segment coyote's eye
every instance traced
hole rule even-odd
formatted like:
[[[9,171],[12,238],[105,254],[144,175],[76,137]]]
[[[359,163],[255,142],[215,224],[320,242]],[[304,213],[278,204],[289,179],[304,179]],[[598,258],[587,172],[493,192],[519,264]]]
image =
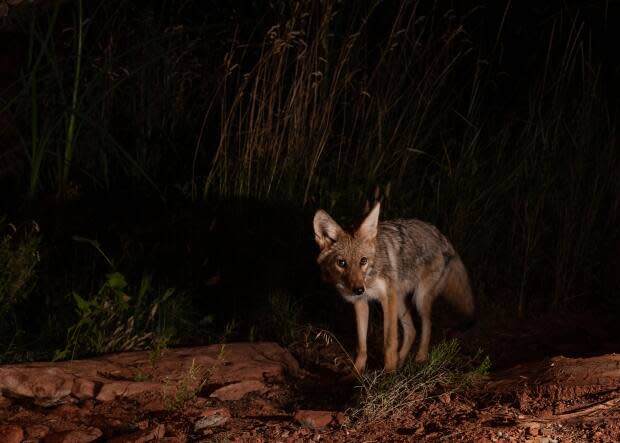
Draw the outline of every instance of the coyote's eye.
[[[368,261],[367,257],[362,257],[360,260],[360,265],[364,266],[365,265],[369,262]]]
[[[337,261],[337,265],[341,268],[346,268],[347,264],[347,262],[343,259],[338,259]]]

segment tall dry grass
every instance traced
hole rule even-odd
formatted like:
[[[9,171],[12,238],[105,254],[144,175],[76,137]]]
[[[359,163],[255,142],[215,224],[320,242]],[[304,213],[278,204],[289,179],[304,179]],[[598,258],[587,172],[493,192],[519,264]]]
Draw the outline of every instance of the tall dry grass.
[[[49,9],[26,8],[15,18],[25,52],[16,83],[0,93],[0,118],[9,121],[15,145],[22,153],[19,163],[1,169],[24,171],[11,177],[10,188],[34,206],[51,195],[84,202],[101,193],[125,197],[130,203],[161,200],[172,213],[180,207],[210,206],[230,201],[281,204],[309,213],[320,205],[345,221],[356,219],[372,190],[379,188],[385,200],[382,217],[418,217],[438,225],[453,241],[470,269],[480,305],[500,303],[522,316],[545,309],[602,302],[618,307],[618,293],[605,283],[606,257],[614,256],[620,210],[620,160],[617,154],[617,73],[601,47],[605,42],[591,16],[606,20],[605,10],[560,6],[534,26],[519,22],[517,2],[507,2],[496,17],[487,11],[497,3],[458,5],[443,1],[355,2],[243,2],[241,9],[217,1],[207,10],[203,2],[173,1],[140,5],[123,0],[90,3],[75,1],[59,2]],[[64,328],[71,322],[73,302],[69,297],[65,311],[42,304],[40,317]],[[526,43],[521,27],[543,42],[522,53],[511,41]],[[292,261],[308,253],[301,238],[289,247]],[[72,292],[93,293],[73,286],[57,297],[40,293],[41,300],[61,300]],[[83,265],[77,257],[73,266],[60,269],[68,275]],[[281,240],[273,228],[274,244]],[[0,132],[0,142],[10,137]]]

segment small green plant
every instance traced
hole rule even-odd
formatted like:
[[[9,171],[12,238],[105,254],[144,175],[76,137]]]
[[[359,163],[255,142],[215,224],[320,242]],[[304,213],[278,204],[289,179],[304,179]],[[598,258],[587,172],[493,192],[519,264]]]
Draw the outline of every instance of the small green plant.
[[[232,319],[227,322],[221,335],[219,336],[218,341],[222,343],[226,343],[227,342],[238,333],[238,329],[239,325],[237,320],[233,317]]]
[[[149,374],[142,371],[140,371],[135,374],[132,376],[133,381],[139,382],[148,381],[152,379],[152,375]]]
[[[471,358],[466,358],[461,355],[458,340],[452,340],[440,343],[433,348],[428,362],[424,364],[415,363],[412,359],[408,360],[400,370],[393,373],[386,373],[379,371],[359,376],[361,395],[359,406],[353,410],[352,416],[370,421],[382,419],[401,409],[418,405],[437,394],[459,390],[469,385],[487,373],[490,367],[490,360],[488,356],[483,357],[481,352]]]
[[[166,348],[167,348],[170,340],[170,337],[163,335],[157,335],[153,340],[150,348],[149,357],[149,361],[152,367],[154,367]]]
[[[106,275],[106,280],[96,295],[86,299],[76,293],[72,293],[78,313],[78,321],[69,328],[65,349],[56,352],[55,359],[64,359],[82,355],[102,354],[108,352],[146,349],[154,343],[166,343],[159,338],[157,334],[165,334],[165,331],[158,331],[156,319],[159,309],[175,292],[170,288],[155,297],[150,296],[152,290],[150,277],[144,277],[136,293],[132,298],[126,291],[127,283],[122,273],[114,272]]]
[[[37,274],[37,267],[40,260],[39,251],[40,242],[38,225],[34,222],[29,225],[18,229],[12,224],[4,225],[3,219],[0,218],[0,230],[8,232],[0,236],[0,323],[6,325],[5,318],[14,306],[21,301],[25,300],[35,286]]]
[[[174,383],[168,376],[164,381],[164,386],[162,390],[162,399],[165,408],[170,411],[175,411],[180,409],[188,402],[194,399],[210,378],[214,367],[203,369],[192,360],[192,363],[183,377]],[[224,355],[225,345],[221,345],[218,356],[218,360],[222,359]]]

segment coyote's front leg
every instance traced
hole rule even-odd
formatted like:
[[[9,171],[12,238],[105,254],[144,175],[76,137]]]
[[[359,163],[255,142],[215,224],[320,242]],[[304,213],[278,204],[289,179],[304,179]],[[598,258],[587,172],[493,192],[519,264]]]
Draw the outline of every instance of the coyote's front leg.
[[[364,372],[367,359],[367,336],[369,313],[368,301],[365,299],[354,301],[355,315],[356,313],[357,336],[358,340],[357,353],[355,361],[355,369],[360,374]]]
[[[380,301],[383,309],[384,337],[384,369],[389,372],[397,369],[398,363],[398,303],[396,291],[391,287],[387,292],[386,297]]]

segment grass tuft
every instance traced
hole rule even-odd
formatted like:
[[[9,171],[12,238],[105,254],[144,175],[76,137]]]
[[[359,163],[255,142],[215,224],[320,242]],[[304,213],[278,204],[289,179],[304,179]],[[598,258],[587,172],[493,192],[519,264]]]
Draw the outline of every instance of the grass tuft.
[[[210,375],[210,371],[206,371],[198,365],[192,359],[192,363],[183,377],[174,383],[170,379],[166,378],[162,390],[162,399],[165,409],[169,411],[177,411],[183,408],[185,404],[194,399],[207,382]]]
[[[352,411],[352,418],[374,421],[383,419],[398,411],[415,407],[437,395],[458,390],[470,385],[480,377],[486,375],[490,367],[490,360],[488,356],[483,358],[480,353],[473,358],[465,358],[460,352],[460,347],[457,339],[437,344],[431,351],[429,361],[423,364],[417,363],[409,358],[400,370],[392,373],[386,373],[379,371],[359,376],[361,395],[359,406]]]

